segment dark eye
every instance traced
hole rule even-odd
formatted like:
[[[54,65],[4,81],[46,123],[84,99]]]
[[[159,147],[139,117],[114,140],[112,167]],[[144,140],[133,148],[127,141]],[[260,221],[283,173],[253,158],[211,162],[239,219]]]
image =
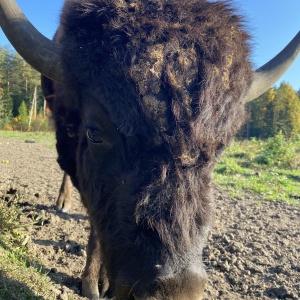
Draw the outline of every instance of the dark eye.
[[[103,143],[103,141],[101,133],[98,129],[94,128],[91,128],[91,127],[87,129],[87,137],[90,142],[94,144],[99,144]]]

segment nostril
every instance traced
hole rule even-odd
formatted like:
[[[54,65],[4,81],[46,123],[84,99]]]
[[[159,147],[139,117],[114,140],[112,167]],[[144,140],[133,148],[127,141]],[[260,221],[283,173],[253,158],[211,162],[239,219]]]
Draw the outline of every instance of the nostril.
[[[141,298],[133,294],[132,294],[131,298],[128,299],[131,300],[143,300],[143,298]]]

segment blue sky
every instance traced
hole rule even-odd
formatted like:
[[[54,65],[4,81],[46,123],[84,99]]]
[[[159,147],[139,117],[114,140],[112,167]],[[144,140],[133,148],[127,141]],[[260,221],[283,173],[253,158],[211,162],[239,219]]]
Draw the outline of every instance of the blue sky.
[[[300,0],[232,0],[239,10],[246,18],[248,27],[252,34],[253,38],[253,51],[252,60],[255,68],[259,67],[270,59],[283,49],[288,42],[295,36],[300,29],[300,19],[299,15],[300,9]],[[57,27],[59,20],[59,13],[64,1],[62,0],[52,0],[48,1],[38,0],[17,0],[17,2],[25,14],[35,27],[45,35],[51,39]],[[283,80],[289,82],[295,90],[300,90],[300,56],[294,64],[280,80],[280,82]],[[9,43],[0,29],[0,45],[6,45]]]

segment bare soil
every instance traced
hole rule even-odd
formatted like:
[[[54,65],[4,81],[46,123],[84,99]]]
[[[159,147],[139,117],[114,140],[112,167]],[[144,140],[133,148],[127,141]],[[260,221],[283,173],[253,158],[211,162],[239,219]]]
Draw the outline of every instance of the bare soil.
[[[280,202],[265,201],[246,193],[243,199],[233,199],[216,187],[216,205],[215,222],[203,255],[209,278],[205,299],[226,299],[230,300],[251,299],[300,299],[300,206],[294,206]],[[58,193],[62,177],[62,173],[56,162],[56,153],[54,149],[47,148],[39,144],[8,140],[0,138],[0,198],[8,200],[15,195],[21,196],[22,220],[35,220],[24,230],[29,239],[28,251],[36,255],[43,264],[49,271],[48,275],[55,284],[53,290],[56,299],[84,299],[80,294],[80,277],[85,264],[86,254],[86,246],[89,230],[89,225],[85,211],[81,204],[77,193],[73,192],[74,198],[72,210],[69,214],[55,212],[55,203]]]

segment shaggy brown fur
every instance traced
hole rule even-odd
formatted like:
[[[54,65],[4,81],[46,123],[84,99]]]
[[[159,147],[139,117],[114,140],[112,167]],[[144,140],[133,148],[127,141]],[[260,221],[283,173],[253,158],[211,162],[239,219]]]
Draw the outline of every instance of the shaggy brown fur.
[[[67,0],[64,6],[59,30],[56,38],[63,46],[64,69],[67,81],[59,93],[57,86],[54,113],[57,125],[57,144],[60,166],[68,172],[79,189],[101,243],[102,258],[109,277],[112,293],[116,293],[115,282],[120,269],[130,269],[125,277],[134,278],[142,277],[141,269],[148,270],[155,261],[172,261],[172,270],[180,270],[200,256],[206,235],[205,227],[211,223],[211,174],[217,158],[228,144],[244,120],[244,104],[241,100],[251,82],[251,66],[249,60],[248,36],[243,29],[242,21],[228,3],[221,1],[210,3],[204,0],[155,0],[151,1],[119,0]],[[116,133],[115,141],[121,147],[105,157],[113,163],[109,166],[99,162],[91,152],[85,135],[88,125],[82,112],[88,110],[90,98],[98,102],[99,108],[109,119],[106,126]],[[70,147],[64,127],[68,123],[73,123],[78,139],[73,139]],[[119,255],[126,252],[126,260]],[[132,266],[140,263],[140,270]]]

